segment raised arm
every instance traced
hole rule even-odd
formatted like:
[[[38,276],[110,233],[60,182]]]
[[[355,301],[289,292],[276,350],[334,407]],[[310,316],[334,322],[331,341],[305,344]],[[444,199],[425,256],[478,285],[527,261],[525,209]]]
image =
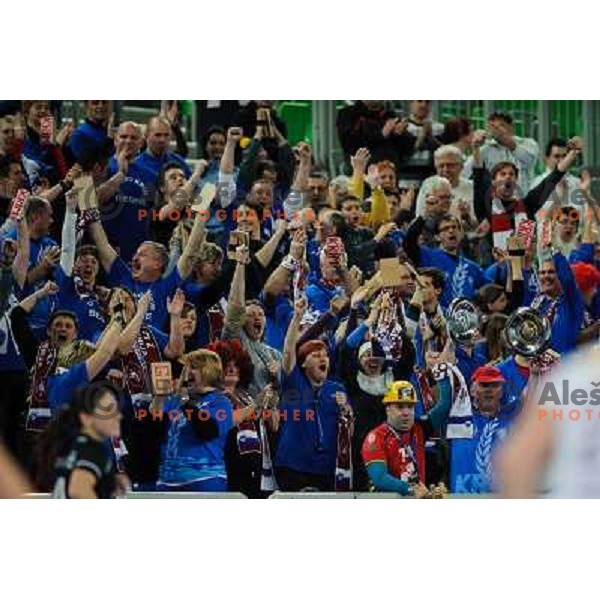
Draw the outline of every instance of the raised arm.
[[[167,307],[170,318],[170,331],[169,340],[164,352],[165,357],[169,359],[175,359],[182,355],[185,351],[185,342],[181,322],[181,315],[185,301],[185,295],[182,290],[177,289],[172,299],[167,299]]]
[[[191,275],[193,267],[193,262],[192,257],[200,250],[205,238],[205,219],[200,216],[202,214],[206,215],[214,198],[209,200],[203,200],[199,206],[199,210],[194,219],[194,223],[190,235],[177,264],[180,276],[185,279]]]
[[[118,168],[117,172],[111,177],[97,186],[96,191],[98,202],[100,205],[111,198],[118,192],[120,187],[125,180],[129,167],[129,162],[126,156],[126,150],[122,150],[116,157]]]
[[[71,191],[66,194],[66,209],[62,231],[62,242],[60,260],[60,265],[65,274],[70,277],[72,274],[75,257],[77,209],[78,195],[76,191]]]
[[[287,224],[285,220],[279,219],[276,223],[275,231],[271,238],[267,241],[255,255],[255,258],[263,268],[267,268],[270,264],[275,254],[280,243],[284,237],[287,229]]]
[[[294,314],[288,328],[284,342],[282,364],[282,369],[285,374],[290,374],[296,365],[296,346],[300,332],[300,325],[302,317],[307,308],[307,302],[305,298],[301,297],[294,303]]]
[[[94,353],[86,361],[86,370],[90,381],[96,377],[106,366],[110,362],[117,351],[119,346],[121,334],[121,325],[116,321],[112,321],[104,332],[98,344]]]
[[[246,265],[248,261],[248,249],[242,245],[236,249],[235,261],[237,262],[228,299],[227,309],[225,317],[225,325],[223,333],[223,337],[229,339],[238,337],[243,326],[245,317],[245,285]]]
[[[89,231],[93,241],[97,248],[99,256],[100,262],[105,272],[109,273],[118,255],[109,242],[104,229],[100,221],[93,221],[89,226]]]
[[[22,289],[25,285],[30,257],[30,245],[28,227],[25,217],[17,222],[17,253],[13,262],[12,269],[13,277],[18,287]]]
[[[121,355],[126,354],[131,348],[134,342],[138,336],[152,298],[151,292],[147,291],[138,302],[136,312],[134,316],[121,333],[118,350]]]

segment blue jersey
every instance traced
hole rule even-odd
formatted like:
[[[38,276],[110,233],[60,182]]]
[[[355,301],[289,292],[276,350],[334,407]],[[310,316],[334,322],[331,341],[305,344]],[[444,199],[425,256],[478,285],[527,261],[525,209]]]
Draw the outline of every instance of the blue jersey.
[[[314,389],[303,372],[297,365],[289,375],[284,375],[280,408],[281,413],[281,429],[275,461],[275,466],[288,468],[301,472],[334,477],[337,452],[337,425],[339,410],[335,396],[337,391],[346,392],[342,384],[327,379],[320,388]]]
[[[179,165],[183,171],[186,178],[188,180],[192,173],[184,158],[177,154],[169,150],[164,155],[157,157],[146,150],[137,157],[132,166],[139,167],[151,173],[153,177],[151,193],[154,194],[158,188],[160,172],[165,164],[173,162]]]
[[[183,281],[179,273],[178,268],[173,269],[169,275],[154,282],[142,282],[134,280],[131,271],[122,259],[117,258],[113,264],[110,271],[107,276],[110,285],[124,287],[130,290],[138,301],[146,291],[150,290],[152,294],[152,299],[145,318],[145,323],[149,324],[158,329],[163,329],[166,324],[168,314],[166,306],[168,296],[172,298],[177,288],[181,285]]]
[[[82,362],[75,365],[68,369],[57,369],[56,373],[48,377],[47,385],[48,399],[48,405],[54,414],[61,406],[70,402],[74,393],[78,388],[88,384],[89,380],[87,370],[86,363]]]
[[[75,129],[70,138],[69,147],[75,159],[79,161],[84,151],[91,148],[94,149],[100,147],[107,148],[112,145],[112,141],[107,134],[107,129],[105,125],[99,124],[86,120]]]
[[[460,494],[474,494],[489,493],[494,491],[492,460],[493,455],[499,443],[506,437],[509,425],[507,420],[495,417],[490,419],[475,411],[473,418],[473,437],[469,439],[451,439],[450,482],[450,492]]]
[[[26,371],[27,368],[13,335],[10,318],[10,313],[6,312],[0,319],[0,372],[11,371]]]
[[[491,281],[486,277],[480,266],[461,255],[454,255],[439,249],[420,246],[420,267],[435,267],[442,270],[446,275],[446,280],[440,300],[440,305],[446,310],[454,298],[461,297],[472,299],[479,288]]]
[[[209,393],[191,397],[191,401],[199,409],[206,412],[218,424],[219,436],[206,442],[198,437],[184,410],[174,398],[170,397],[163,407],[163,418],[168,419],[169,427],[166,441],[161,450],[161,458],[159,482],[169,484],[183,484],[215,478],[227,479],[224,455],[226,442],[229,431],[233,426],[233,413],[230,401],[218,390]],[[171,410],[172,417],[168,416]]]
[[[29,314],[28,320],[31,328],[39,339],[44,337],[50,314],[56,308],[57,300],[55,296],[50,295],[39,300],[33,309]],[[55,240],[48,236],[35,240],[30,238],[30,258],[28,267],[28,271],[41,264],[43,255],[52,247],[59,247]],[[46,279],[41,279],[32,284],[26,284],[21,292],[15,286],[20,300],[32,294],[43,287],[50,278]],[[5,238],[16,240],[16,231],[10,231]]]
[[[75,313],[77,317],[79,325],[78,338],[94,342],[98,340],[107,323],[107,321],[99,302],[97,294],[93,291],[89,293],[79,289],[76,283],[76,276],[67,276],[60,265],[55,272],[55,280],[59,287],[57,308],[62,309],[69,310]]]
[[[101,213],[103,225],[108,238],[111,243],[118,251],[120,256],[127,262],[131,259],[140,244],[149,239],[149,228],[154,202],[153,188],[155,180],[155,175],[134,161],[129,167],[127,174],[117,193],[103,204]],[[111,177],[119,170],[115,156],[110,159],[108,175]]]

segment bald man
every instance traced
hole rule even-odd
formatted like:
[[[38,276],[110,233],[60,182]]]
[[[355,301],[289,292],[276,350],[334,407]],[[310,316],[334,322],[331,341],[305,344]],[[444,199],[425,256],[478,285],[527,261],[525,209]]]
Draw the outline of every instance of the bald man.
[[[120,177],[115,181],[119,184],[112,196],[104,203],[101,213],[103,225],[110,243],[116,249],[123,260],[129,262],[139,245],[149,238],[149,219],[152,212],[148,209],[153,207],[155,177],[153,173],[136,162],[142,143],[141,127],[136,123],[129,121],[121,124],[116,133],[114,143],[114,152],[109,164],[109,178],[120,173]]]
[[[169,122],[166,118],[159,116],[150,118],[146,130],[146,140],[147,148],[135,161],[136,165],[142,167],[151,172],[154,176],[153,184],[157,189],[160,173],[162,168],[166,163],[173,162],[179,164],[184,172],[186,179],[191,176],[192,172],[183,157],[169,150],[171,134],[171,127]]]

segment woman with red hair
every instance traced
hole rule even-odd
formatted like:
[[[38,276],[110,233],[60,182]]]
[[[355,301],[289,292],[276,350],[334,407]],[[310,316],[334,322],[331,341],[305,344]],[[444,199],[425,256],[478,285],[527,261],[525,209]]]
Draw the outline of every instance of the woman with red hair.
[[[248,387],[253,377],[254,368],[250,356],[239,340],[221,340],[208,345],[207,348],[220,356],[223,365],[224,375],[222,389],[231,402],[234,413],[234,421],[239,424],[231,430],[226,443],[225,456],[229,491],[240,491],[250,498],[264,498],[275,489],[269,437],[268,432],[276,433],[280,424],[276,407],[278,398],[275,377],[257,397],[252,397],[248,391]]]

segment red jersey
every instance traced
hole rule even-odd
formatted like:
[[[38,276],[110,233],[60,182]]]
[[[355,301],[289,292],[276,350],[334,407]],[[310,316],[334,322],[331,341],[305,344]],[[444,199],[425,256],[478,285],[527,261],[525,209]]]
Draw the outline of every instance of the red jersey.
[[[378,461],[386,463],[389,474],[407,483],[414,484],[425,481],[424,435],[420,424],[416,423],[408,433],[399,433],[386,423],[383,423],[368,434],[362,446],[362,455],[365,465]]]

